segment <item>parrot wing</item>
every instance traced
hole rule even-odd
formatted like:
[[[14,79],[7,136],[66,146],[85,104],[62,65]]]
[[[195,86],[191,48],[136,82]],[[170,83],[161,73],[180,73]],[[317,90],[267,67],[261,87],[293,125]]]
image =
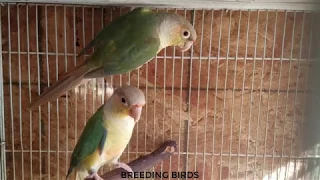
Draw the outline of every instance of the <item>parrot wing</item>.
[[[119,29],[120,31],[122,27],[120,26],[124,23],[122,22],[125,21],[131,16],[131,17],[135,15],[135,14],[143,9],[144,8],[138,8],[131,11],[132,12],[123,15],[114,20],[108,25],[102,29],[94,39],[89,42],[78,55],[77,57],[79,57],[83,55],[85,53],[91,48],[94,47],[98,48],[99,46],[103,46],[103,43],[106,39],[114,37],[115,33],[119,33]],[[116,34],[117,35],[119,34]]]
[[[116,48],[115,52],[108,54],[110,59],[113,59],[113,61],[104,61],[101,67],[91,71],[86,74],[84,78],[90,78],[103,77],[107,75],[121,74],[137,68],[153,58],[156,54],[160,46],[159,39],[152,37],[148,37],[138,41],[130,41],[125,49],[122,45],[118,44],[118,41],[114,42],[113,47]]]
[[[103,28],[105,29],[101,30],[97,36],[89,42],[90,43],[86,45],[77,56],[78,57],[82,56],[85,53],[91,48],[95,46],[96,47],[100,45],[101,45],[102,40],[104,39],[105,35],[108,35],[109,28]]]
[[[67,176],[68,177],[74,169],[74,168],[78,166],[81,161],[85,159],[88,155],[92,154],[95,150],[99,149],[99,154],[101,155],[106,139],[107,135],[107,130],[104,128],[103,123],[103,113],[104,113],[103,109],[104,105],[102,105],[88,121],[75,147],[71,157],[70,165]]]
[[[139,12],[142,14],[132,14],[126,18],[122,19],[122,23],[115,26],[110,25],[108,30],[109,36],[104,38],[100,43],[98,48],[95,49],[95,53],[92,55],[92,59],[99,59],[103,61],[100,67],[93,70],[89,72],[85,75],[85,78],[90,78],[103,77],[109,75],[121,74],[137,68],[153,58],[157,54],[160,49],[160,41],[155,26],[157,22],[156,21],[152,12]]]

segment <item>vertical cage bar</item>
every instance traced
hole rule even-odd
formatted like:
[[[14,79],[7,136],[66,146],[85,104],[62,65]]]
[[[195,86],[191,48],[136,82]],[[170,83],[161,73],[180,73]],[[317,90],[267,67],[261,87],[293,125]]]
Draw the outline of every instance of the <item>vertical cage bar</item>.
[[[209,47],[207,65],[208,63],[207,68],[208,70],[207,77],[206,94],[205,111],[205,120],[204,125],[205,123],[204,130],[204,141],[207,142],[207,134],[206,136],[207,131],[208,113],[208,109],[209,95],[208,97],[210,82],[210,78],[211,60],[210,60],[212,45],[213,28],[214,18],[214,10],[211,10],[210,30]],[[206,143],[204,143],[203,156],[203,164],[206,165]],[[207,168],[203,168],[202,176],[202,180],[204,180],[205,176],[205,169]],[[213,174],[213,169],[214,165],[212,164],[211,170],[211,174]],[[212,156],[214,156],[213,154],[212,152]]]
[[[155,65],[154,80],[154,90],[153,88],[154,94],[154,100],[158,99],[157,98],[157,82],[158,66],[158,59],[156,55],[154,58]],[[156,135],[156,113],[157,115],[156,110],[156,103],[153,103],[153,135],[152,148],[155,149],[155,142],[156,140],[155,141]],[[153,171],[155,170],[154,166],[153,168],[152,166]],[[158,9],[155,10],[158,12]],[[144,179],[146,179],[145,177]],[[149,71],[148,72],[149,74]]]
[[[119,85],[122,86],[122,74],[119,74],[119,81],[120,79]],[[120,12],[120,16],[122,16],[122,7],[119,8]],[[118,17],[117,16],[117,18],[118,18]]]
[[[228,28],[227,49],[226,62],[225,67],[226,65],[225,76],[224,88],[223,105],[223,109],[227,108],[226,107],[226,104],[227,88],[228,70],[229,60],[230,40],[231,29],[231,25],[232,13],[234,11],[230,11],[229,16]],[[221,152],[220,161],[220,179],[222,176],[222,166],[223,168],[222,162],[222,158],[224,142],[224,138],[225,124],[225,111],[223,111],[222,116],[222,123],[221,140],[221,145],[220,154]],[[228,173],[228,180],[230,177],[230,173]],[[230,152],[229,157],[231,160],[231,154]]]
[[[98,79],[94,78],[90,80],[92,81],[88,83],[92,84],[90,85],[92,88],[91,87],[92,91],[92,111],[94,114],[95,110],[95,105],[96,97],[96,93],[98,89],[97,88],[97,82],[96,80]],[[94,16],[95,8],[93,7],[91,8],[92,12],[92,18],[91,22],[92,20],[91,24],[92,28],[91,26],[92,32],[92,39],[96,38],[95,37],[94,32]],[[95,49],[93,45],[92,49],[93,53]]]
[[[230,137],[229,154],[229,168],[231,168],[231,162],[232,144],[232,138],[233,124],[234,114],[234,110],[235,104],[234,106],[235,100],[235,96],[236,78],[238,62],[238,53],[239,47],[240,29],[240,25],[242,16],[242,12],[243,11],[239,10],[239,14],[238,27],[237,36],[236,49],[234,70],[233,84],[232,101],[232,111],[231,118]],[[238,173],[238,168],[237,170],[237,175]],[[240,139],[239,137],[239,141],[240,143]],[[237,153],[240,154],[240,152]],[[238,180],[238,177],[237,178]]]
[[[214,100],[214,114],[217,114],[217,103],[218,85],[219,72],[220,56],[221,41],[222,35],[222,30],[223,20],[222,22],[223,15],[223,11],[221,11],[220,14],[220,25],[219,34],[218,51],[217,59],[216,72],[216,78],[215,91],[215,95],[216,93]],[[215,123],[217,119],[215,115],[214,117],[213,134],[213,140],[212,145],[213,153],[214,155],[215,141]],[[212,164],[214,164],[214,156],[212,156]],[[219,179],[221,180],[221,170],[219,174]],[[212,180],[214,175],[215,174],[212,174]],[[220,162],[221,164],[221,159]],[[212,168],[214,167],[213,165]],[[213,169],[212,170],[213,172]]]
[[[255,158],[254,156],[255,168],[256,168],[257,161],[258,149],[259,140],[260,122],[261,108],[262,94],[263,84],[264,74],[265,64],[266,48],[267,38],[268,28],[269,12],[267,9],[266,16],[265,28],[264,37],[264,46],[263,51],[262,66],[261,75],[259,96],[258,114],[257,121],[256,138],[257,138],[255,146]],[[262,170],[262,178],[263,176],[264,167]],[[267,127],[267,124],[266,125]]]
[[[20,137],[21,155],[21,170],[22,174],[21,175],[22,179],[24,179],[24,158],[23,147],[23,143],[22,136],[23,138],[22,127],[22,97],[21,92],[22,94],[21,76],[21,62],[20,45],[20,15],[19,5],[17,5],[17,19],[18,43],[18,63],[19,87],[19,125]]]
[[[119,74],[119,82],[120,80],[119,85],[122,86],[123,85],[123,74]],[[129,156],[130,148],[128,143],[126,147],[127,151],[127,161],[129,161]],[[119,16],[117,18],[122,16],[123,14],[122,10],[123,12],[123,7],[119,7],[119,12],[120,10]],[[124,83],[127,84],[125,81]]]
[[[8,4],[8,49],[9,55],[8,59],[9,63],[9,78],[10,86],[9,84],[10,94],[10,107],[11,125],[11,130],[12,138],[11,136],[12,148],[12,152],[13,170],[13,176],[15,180],[16,178],[15,159],[14,138],[14,128],[13,113],[13,109],[12,92],[12,73],[11,71],[12,67],[11,62],[12,64],[11,55],[11,24],[10,19],[11,21],[10,14],[10,4]]]
[[[103,86],[102,90],[103,88],[102,99],[102,104],[106,103],[105,102],[106,89],[109,88],[108,84],[109,85],[106,81],[104,76],[103,78],[102,76],[103,81],[102,86],[103,84],[102,88]],[[106,9],[103,7],[101,7],[101,22],[102,20],[101,25],[101,30],[99,31],[102,31],[103,27],[104,29],[105,24],[104,20],[105,12]],[[105,171],[106,167],[103,167],[102,170],[103,174]],[[110,13],[110,17],[112,20],[112,10],[109,11],[111,11]],[[112,77],[114,76],[110,76],[110,79],[112,80]],[[111,85],[110,87],[112,87],[112,81],[111,81]]]
[[[103,78],[103,86],[102,101],[103,105],[105,102],[105,100],[106,88],[110,88],[109,87],[107,82],[105,82],[105,78],[103,76],[102,80]],[[103,29],[105,25],[104,18],[105,13],[104,12],[105,9],[102,6],[102,15],[101,20],[102,18],[101,26],[101,30]],[[109,9],[111,9],[110,12],[110,18],[112,21],[112,8]],[[112,80],[113,76],[110,76],[111,82],[111,86],[110,86],[112,89]],[[105,172],[106,167],[103,167],[102,170],[102,172]]]
[[[173,55],[172,64],[172,79],[171,96],[171,117],[173,117],[174,111],[173,106],[174,108],[174,98],[175,78],[174,79],[175,75],[175,70],[174,72],[175,66],[175,62],[174,58],[175,56],[175,52],[176,50],[174,45],[173,49],[173,53],[172,57]],[[173,139],[173,127],[172,118],[170,118],[170,139]],[[171,174],[172,170],[172,156],[170,156],[169,161],[169,174]],[[177,9],[175,9],[175,14],[177,14]],[[169,177],[169,180],[172,178],[170,177]],[[182,82],[182,78],[181,76],[181,80]]]
[[[101,88],[102,92],[101,99],[101,103],[104,104],[105,92],[106,86],[104,77],[100,78],[102,82],[102,90]],[[101,27],[100,32],[104,27],[104,9],[105,8],[101,7]]]
[[[110,20],[113,21],[113,12],[111,7],[110,10]],[[111,75],[110,79],[111,83],[111,86],[113,86],[113,77],[115,76]]]
[[[146,103],[145,108],[145,123],[144,136],[145,134],[144,139],[145,139],[144,150],[144,154],[148,153],[147,152],[147,133],[148,115],[147,117],[148,113],[148,103]],[[148,102],[148,86],[146,82],[145,88],[145,92],[146,90],[145,94],[146,94],[145,98],[146,100],[144,101]],[[148,81],[148,62],[146,65],[146,81],[147,83]],[[146,179],[145,177],[144,179]]]
[[[139,154],[139,123],[136,123],[136,153],[135,158],[138,158]],[[140,70],[142,66],[139,68],[137,70],[137,88],[141,89],[140,88]],[[134,10],[133,9],[132,7],[130,11]],[[146,85],[144,86],[147,86],[147,82]]]
[[[195,150],[194,154],[195,158],[194,163],[194,169],[197,170],[197,161],[198,143],[198,134],[199,129],[198,124],[198,119],[200,98],[200,91],[201,73],[201,67],[202,63],[201,60],[198,60],[199,64],[198,77],[198,87],[197,98],[196,115],[196,135]],[[203,56],[202,55],[203,45],[203,38],[204,26],[204,22],[205,10],[202,10],[201,32],[200,43],[200,48],[199,57]],[[206,144],[206,141],[204,141],[204,144]],[[196,179],[195,177],[194,179]],[[190,112],[190,109],[189,110]]]
[[[57,157],[57,174],[58,180],[60,179],[60,145],[59,141],[60,137],[60,125],[59,104],[58,97],[56,100],[57,122],[57,151],[56,149]],[[57,20],[57,7],[55,4],[54,9],[54,15],[55,33],[55,46],[56,52],[55,56],[56,66],[56,80],[57,82],[59,78],[58,75],[59,69],[58,52],[59,52],[58,47],[58,38],[57,25],[58,27]]]
[[[39,9],[37,3],[36,6],[36,45],[37,61],[37,65],[38,69],[37,73],[38,79],[38,94],[40,97],[41,89],[41,65],[40,61],[39,44],[39,22],[38,11]],[[42,176],[42,171],[41,173],[42,167],[42,147],[41,142],[42,144],[41,137],[42,128],[41,125],[41,106],[39,106],[38,109],[38,114],[39,132],[39,167],[40,171],[39,172],[39,177],[41,180]],[[42,38],[40,35],[40,39]]]
[[[285,122],[286,122],[287,118],[287,113],[289,100],[289,92],[291,76],[292,62],[292,58],[294,46],[293,47],[295,34],[296,18],[296,13],[294,10],[294,15],[292,31],[291,44],[290,56],[289,67],[289,72],[287,85],[285,109],[285,113],[284,121]],[[284,122],[283,126],[283,129],[282,134],[283,132],[282,139],[282,147],[281,156],[284,156],[284,151],[283,153],[285,146],[284,148],[285,142],[285,135],[286,131],[285,124]],[[290,167],[291,154],[290,152],[289,157],[290,159],[286,166],[286,169],[284,173],[284,177],[286,180],[287,176],[287,169],[288,165]],[[282,165],[282,161],[283,159],[281,157],[280,164],[280,168]],[[292,127],[293,129],[294,120],[293,118],[292,123]],[[281,171],[280,172],[281,174]]]
[[[30,42],[29,25],[29,6],[27,3],[26,8],[26,23],[27,47],[27,52],[28,70],[28,83],[29,99],[29,103],[31,103],[31,77],[30,54]],[[33,156],[32,150],[33,150],[32,144],[33,140],[32,135],[33,130],[32,123],[32,111],[29,111],[29,130],[30,144],[29,142],[30,150],[30,155],[29,153],[30,161],[30,178],[33,179],[33,160],[32,156]]]
[[[0,142],[1,156],[0,154],[1,168],[0,179],[7,179],[6,174],[6,165],[5,140],[5,132],[4,113],[4,98],[3,83],[0,83]],[[0,82],[3,82],[3,66],[2,49],[2,45],[0,47],[0,53],[1,51],[0,58]],[[0,44],[2,44],[2,22],[2,18],[0,18]],[[2,14],[2,7],[0,7],[0,14]]]
[[[167,48],[164,48],[164,60],[163,58],[164,63],[163,72],[164,76],[163,80],[164,78],[163,91],[163,117],[165,117],[166,113],[165,114],[166,104],[166,92],[165,94],[166,90],[166,69],[167,53]],[[163,134],[162,132],[162,140],[164,143],[165,139],[165,122],[163,119],[162,128],[163,126],[162,130]],[[161,167],[160,171],[163,172],[163,162],[161,162]],[[166,9],[166,12],[168,12],[168,9]],[[161,180],[163,179],[161,176]],[[173,97],[173,94],[172,95]]]
[[[127,157],[127,161],[129,164],[130,158],[130,153],[131,155],[130,150],[130,143],[128,143],[127,146],[127,152],[128,150]],[[130,77],[131,71],[129,71],[127,73],[128,77],[128,81],[129,82],[125,83],[131,85],[131,78]],[[133,71],[136,69],[131,70]],[[137,122],[136,124],[138,124]]]
[[[77,7],[73,6],[73,44],[74,48],[73,50],[74,62],[74,66],[78,65],[77,64],[77,59],[76,44],[77,40],[76,33],[76,8]],[[74,127],[75,131],[75,143],[74,148],[78,140],[78,93],[75,93],[75,102],[74,106],[75,110],[75,123]],[[74,88],[76,92],[80,92],[80,87],[78,86]]]
[[[297,103],[297,99],[299,84],[299,78],[301,62],[302,54],[302,49],[304,37],[305,20],[305,16],[306,14],[307,13],[303,12],[303,17],[301,29],[301,32],[299,52],[298,67],[296,79],[296,87],[295,91],[294,104],[293,106],[295,107]],[[295,160],[295,165],[293,175],[296,179],[296,174],[297,160]],[[296,107],[293,112],[293,120],[297,119],[296,118]],[[293,132],[294,130],[293,125],[292,123],[291,136],[291,140],[293,139]],[[290,156],[292,152],[292,145],[293,143],[291,141],[290,147]],[[296,137],[300,137],[298,135],[300,135],[299,130],[299,128]],[[289,158],[289,162],[291,162],[291,155]],[[300,143],[299,141],[298,144]],[[303,109],[304,111],[304,108]]]
[[[132,71],[136,70],[135,69],[133,70],[132,70],[128,72],[127,71],[128,79],[128,84],[131,85],[131,75]],[[133,7],[130,7],[129,13],[131,10],[132,12]],[[130,157],[128,153],[128,161],[128,163],[130,158],[129,157]],[[141,66],[137,68],[136,69],[137,69],[141,67]],[[128,147],[129,147],[129,146],[128,145]],[[129,151],[129,148],[128,149]]]
[[[180,82],[180,86],[179,103],[179,129],[178,146],[178,171],[183,168],[180,168],[181,154],[181,132],[182,118],[181,114],[182,110],[182,102],[183,96],[182,98],[183,86],[183,79],[184,63],[184,52],[182,52],[181,55],[181,71],[180,75],[181,79]],[[186,18],[187,11],[188,10],[184,9],[184,18]]]
[[[287,11],[285,11],[285,17],[282,38],[282,49],[280,61],[280,69],[279,80],[277,94],[276,106],[275,121],[274,126],[276,129],[276,124],[278,116],[279,100],[281,83],[282,71],[283,58],[284,50],[284,45],[286,32],[287,18]],[[276,134],[274,131],[273,142],[273,148],[272,159],[271,168],[273,172],[275,149]],[[277,179],[279,175],[277,172]]]
[[[45,49],[46,54],[47,70],[47,78],[48,88],[50,85],[50,70],[49,66],[48,49],[48,18],[47,9],[47,5],[45,5],[45,45],[46,51]],[[48,167],[47,165],[48,171],[48,179],[50,180],[50,146],[50,129],[50,122],[51,111],[50,107],[51,103],[49,101],[48,104],[48,122],[48,142],[47,159]]]
[[[145,108],[145,121],[144,136],[145,141],[144,148],[144,154],[148,153],[147,152],[147,130],[148,124],[147,126],[148,122],[148,103],[146,103],[144,110]],[[145,98],[145,102],[148,102],[148,83],[146,83],[145,88],[145,94],[146,94]],[[148,71],[149,73],[148,63],[145,64],[146,68],[146,78],[145,82],[146,82],[150,81],[148,79]]]
[[[271,66],[270,75],[268,91],[267,111],[267,112],[269,112],[270,106],[270,101],[271,89],[273,73],[274,63],[274,58],[276,42],[277,27],[278,17],[278,11],[276,11],[274,27],[273,42],[272,49]],[[264,148],[263,163],[263,170],[265,166],[266,156],[266,149],[268,133],[268,132],[269,114],[270,113],[268,113],[266,118],[266,124],[265,133],[264,144],[265,150]],[[261,172],[264,173],[264,172],[265,171]],[[272,169],[271,172],[272,174]]]
[[[189,168],[189,154],[190,132],[190,128],[191,110],[191,101],[192,83],[192,74],[193,56],[194,46],[191,47],[190,58],[189,75],[190,78],[189,78],[188,103],[188,115],[187,126],[186,141],[187,139],[186,148],[186,160],[185,171],[188,172]],[[192,24],[193,26],[195,25],[196,17],[196,10],[193,10]],[[186,180],[188,179],[186,176]]]
[[[254,56],[253,63],[253,70],[251,86],[250,98],[250,102],[253,102],[253,97],[254,81],[256,64],[256,59],[257,47],[258,37],[259,25],[259,21],[260,11],[257,11],[256,29],[255,40]],[[251,143],[249,143],[251,135],[251,129],[252,111],[252,103],[250,103],[249,112],[248,132],[247,137],[247,143],[246,160],[246,178],[247,180],[248,163],[249,147],[250,149],[249,144]],[[254,179],[255,177],[255,171],[253,177]],[[256,167],[253,168],[256,170]]]
[[[155,71],[154,74],[155,74],[154,77],[154,86],[153,90],[154,94],[154,100],[158,99],[157,98],[157,82],[158,66],[158,61],[157,56],[155,56],[154,61],[155,66],[154,71]],[[153,135],[152,148],[155,149],[155,145],[156,129],[155,131],[156,127],[156,120],[155,122],[156,116],[156,103],[154,103],[153,106]]]
[[[144,148],[144,154],[148,153],[147,152],[147,131],[148,125],[147,127],[148,121],[148,103],[146,103],[145,112],[145,122],[144,137],[145,141]],[[146,93],[145,99],[146,97],[146,102],[148,102],[148,86],[146,82],[145,88],[145,95]],[[146,81],[147,83],[148,81],[148,73],[146,73]],[[146,65],[146,72],[148,72],[148,62]]]
[[[84,100],[84,120],[85,118],[84,122],[84,126],[86,125],[87,117],[87,84],[89,83],[85,83],[83,88],[84,92],[84,96],[83,94]],[[85,8],[86,7],[82,6],[82,22],[83,38],[83,48],[87,47],[86,46],[85,37]],[[83,53],[83,58],[86,59],[86,52]]]
[[[174,84],[175,77],[174,79],[175,75],[175,70],[174,72],[175,66],[175,62],[174,58],[175,56],[175,52],[176,50],[174,45],[173,49],[173,53],[172,57],[173,55],[172,62],[172,79],[171,96],[171,117],[173,117],[174,113],[173,114],[174,110],[173,108],[174,106],[174,93],[175,83]],[[170,139],[173,139],[173,127],[172,118],[170,118]],[[169,161],[169,174],[173,173],[172,172],[172,156],[170,156]],[[177,14],[177,9],[175,9],[175,14]],[[172,178],[170,177],[169,177],[169,180]],[[181,76],[181,80],[182,82],[182,78]],[[179,167],[179,164],[178,165]]]
[[[239,140],[238,147],[238,151],[240,151],[241,141],[240,142],[241,136],[242,123],[243,115],[243,107],[244,97],[245,81],[246,67],[247,63],[248,45],[249,34],[250,22],[251,12],[249,9],[248,13],[246,37],[245,53],[244,62],[243,78],[242,85],[241,99],[240,114],[239,130],[239,134],[238,136]],[[239,175],[238,171],[239,171],[240,152],[239,154],[238,152],[237,161],[237,174],[236,176],[238,180]],[[247,171],[245,171],[245,176],[247,176]]]
[[[63,15],[64,39],[64,50],[65,68],[65,72],[69,71],[68,70],[68,65],[67,48],[67,35],[66,28],[67,30],[66,21],[66,6],[63,6]],[[65,153],[66,151],[65,159],[66,157],[65,166],[66,173],[68,170],[68,164],[69,166],[67,159],[68,161],[68,150],[69,146],[68,141],[68,133],[69,128],[68,126],[69,122],[69,118],[68,113],[69,115],[68,108],[68,92],[66,92],[66,102],[65,106],[66,110],[66,148]]]

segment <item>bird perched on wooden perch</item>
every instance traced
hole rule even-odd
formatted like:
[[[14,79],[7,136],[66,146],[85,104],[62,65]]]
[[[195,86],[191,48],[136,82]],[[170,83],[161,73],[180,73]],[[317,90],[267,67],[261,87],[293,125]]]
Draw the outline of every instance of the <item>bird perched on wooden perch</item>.
[[[82,55],[92,47],[95,47],[95,50],[91,56],[71,70],[63,75],[56,83],[51,86],[34,101],[28,108],[30,110],[47,102],[57,98],[67,91],[85,82],[84,79],[99,78],[110,75],[122,74],[138,68],[153,58],[164,48],[170,46],[176,46],[180,47],[181,51],[185,51],[189,49],[196,40],[197,35],[195,30],[191,23],[181,16],[176,14],[172,14],[167,12],[155,12],[148,8],[137,8],[113,21],[110,25],[102,29],[94,39],[80,52],[78,56]]]
[[[142,91],[134,86],[124,85],[114,91],[113,95],[94,113],[88,121],[75,147],[71,157],[70,166],[66,178],[75,170],[76,170],[77,179],[94,178],[97,180],[101,180],[100,176],[97,173],[98,169],[105,164],[114,165],[119,168],[122,168],[131,173],[132,169],[124,163],[118,161],[119,158],[129,142],[131,138],[135,123],[140,119],[142,108],[145,104],[145,97]]]

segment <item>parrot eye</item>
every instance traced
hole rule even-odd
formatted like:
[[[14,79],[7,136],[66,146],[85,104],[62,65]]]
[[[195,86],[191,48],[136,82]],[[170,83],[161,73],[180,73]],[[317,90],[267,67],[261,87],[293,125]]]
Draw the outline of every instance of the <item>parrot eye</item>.
[[[185,38],[189,38],[190,36],[190,32],[186,30],[184,31],[183,32],[183,37]]]
[[[122,103],[124,103],[125,105],[126,101],[125,98],[121,98]]]

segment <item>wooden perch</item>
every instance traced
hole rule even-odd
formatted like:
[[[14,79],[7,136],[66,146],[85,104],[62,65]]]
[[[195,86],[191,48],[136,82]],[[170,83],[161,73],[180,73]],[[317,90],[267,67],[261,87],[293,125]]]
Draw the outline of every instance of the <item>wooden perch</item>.
[[[176,147],[177,145],[175,141],[166,141],[157,149],[151,153],[147,155],[143,156],[141,156],[137,159],[127,164],[132,168],[133,172],[141,172],[156,165],[158,163],[168,158],[176,151]],[[121,176],[121,172],[126,172],[123,168],[118,168],[113,170],[102,175],[101,176],[103,179],[108,180],[128,180],[128,178],[122,178]]]

